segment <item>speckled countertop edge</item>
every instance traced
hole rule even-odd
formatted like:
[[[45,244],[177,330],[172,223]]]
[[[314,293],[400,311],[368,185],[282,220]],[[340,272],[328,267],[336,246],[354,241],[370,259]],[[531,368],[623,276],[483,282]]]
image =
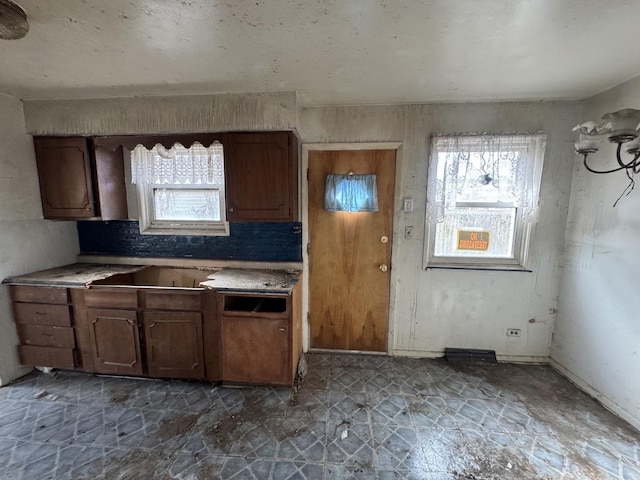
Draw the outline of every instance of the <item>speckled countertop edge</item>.
[[[281,271],[275,270],[225,268],[208,276],[208,280],[200,283],[200,285],[219,291],[233,292],[257,292],[261,293],[286,294],[291,292],[299,280],[300,271],[294,270]]]
[[[64,266],[6,278],[2,282],[3,284],[16,285],[49,286],[74,287],[87,287],[93,282],[107,278],[114,275],[132,273],[139,271],[148,267],[137,265],[110,265],[83,263],[76,263]]]

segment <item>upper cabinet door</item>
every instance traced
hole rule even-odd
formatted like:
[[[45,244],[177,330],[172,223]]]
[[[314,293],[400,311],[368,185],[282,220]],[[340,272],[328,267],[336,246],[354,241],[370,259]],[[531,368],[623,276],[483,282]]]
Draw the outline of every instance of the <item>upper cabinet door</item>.
[[[44,218],[58,219],[90,218],[96,216],[92,184],[90,159],[86,138],[61,137],[57,138],[34,138],[34,140]]]
[[[123,148],[121,145],[113,150],[100,146],[94,146],[93,151],[95,158],[95,172],[97,191],[97,197],[101,220],[128,219],[124,166],[124,157]],[[92,141],[89,145],[93,145]]]
[[[298,169],[297,140],[292,132],[275,132],[271,133],[231,133],[224,136],[226,186],[227,216],[228,221],[263,221],[292,222],[298,220]]]

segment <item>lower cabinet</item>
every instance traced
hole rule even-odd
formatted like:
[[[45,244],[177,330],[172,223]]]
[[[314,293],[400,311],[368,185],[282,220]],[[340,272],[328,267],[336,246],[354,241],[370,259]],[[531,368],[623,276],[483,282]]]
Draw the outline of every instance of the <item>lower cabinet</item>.
[[[289,333],[288,321],[270,318],[231,316],[226,316],[222,318],[222,349],[223,381],[243,383],[264,383],[284,385],[292,383],[290,362]]]
[[[291,385],[294,381],[301,350],[301,327],[299,285],[290,293],[279,294],[217,291],[192,288],[159,288],[101,285],[88,288],[61,288],[11,285],[14,317],[20,340],[18,351],[22,365],[78,369],[89,372],[162,378],[179,378],[249,384]]]
[[[301,352],[301,323],[299,311],[299,295],[297,285],[291,295],[253,294],[238,292],[220,293],[218,303],[221,322],[221,354],[222,378],[224,382],[283,385],[291,385],[294,381]]]
[[[97,372],[123,374],[142,375],[143,371],[137,315],[137,311],[109,309],[100,309],[88,308],[87,313],[91,343],[92,358],[94,367]]]
[[[20,342],[18,352],[21,364],[31,366],[39,366],[63,368],[73,368],[77,366],[75,350],[76,344],[69,298],[67,288],[61,288],[26,286],[14,286],[11,289],[14,317]]]
[[[97,288],[75,294],[80,348],[83,359],[83,368],[88,371],[129,375],[141,375],[158,378],[215,379],[215,375],[207,375],[205,365],[203,325],[203,311],[206,315],[206,302],[202,298],[206,293],[195,291],[181,292],[157,290],[105,288]],[[114,305],[121,308],[107,308]]]
[[[201,379],[205,377],[205,371],[203,349],[202,316],[201,312],[168,312],[148,311],[143,313],[148,375],[154,377],[187,378]]]

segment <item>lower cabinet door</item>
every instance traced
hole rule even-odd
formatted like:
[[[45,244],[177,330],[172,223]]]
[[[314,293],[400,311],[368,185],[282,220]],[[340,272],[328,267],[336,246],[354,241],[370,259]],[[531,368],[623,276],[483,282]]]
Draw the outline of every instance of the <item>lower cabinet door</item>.
[[[222,371],[223,381],[232,382],[267,384],[290,385],[293,379],[291,377],[288,319],[281,319],[235,316],[223,316],[222,321],[222,344],[221,348],[222,358]]]
[[[148,311],[143,313],[146,345],[146,354],[148,374],[153,377],[185,378],[200,379],[205,378],[204,356],[203,351],[202,316],[201,312],[186,312],[172,311],[164,312]]]
[[[92,352],[96,372],[141,375],[143,372],[141,357],[137,315],[136,311],[108,309],[98,309],[88,308],[87,312],[90,333]]]

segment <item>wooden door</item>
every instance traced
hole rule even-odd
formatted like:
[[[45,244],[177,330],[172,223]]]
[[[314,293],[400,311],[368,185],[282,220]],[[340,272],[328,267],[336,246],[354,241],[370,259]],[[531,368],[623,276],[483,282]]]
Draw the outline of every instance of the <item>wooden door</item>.
[[[312,348],[364,351],[387,351],[387,342],[394,185],[395,175],[395,150],[347,150],[343,151],[309,151],[309,191],[310,339]],[[331,173],[345,174],[351,172],[362,174],[376,173],[377,177],[379,212],[328,212],[324,210],[324,191],[326,176]]]
[[[86,139],[82,138],[74,138],[55,137],[51,138],[35,138],[34,141],[44,218],[59,219],[88,218],[96,216],[93,193],[90,159]]]
[[[274,132],[272,133],[230,133],[224,137],[227,211],[227,220],[232,221],[275,221],[290,222],[297,221],[298,196],[297,191],[298,180],[297,171],[297,146],[296,137],[290,132]]]
[[[141,358],[137,317],[136,311],[108,309],[97,309],[91,308],[86,310],[88,317],[93,359],[95,371],[103,373],[112,373],[141,375],[143,372]]]
[[[202,379],[205,375],[202,334],[202,317],[200,312],[161,312],[149,311],[144,313],[144,321],[148,374],[154,377]]]

